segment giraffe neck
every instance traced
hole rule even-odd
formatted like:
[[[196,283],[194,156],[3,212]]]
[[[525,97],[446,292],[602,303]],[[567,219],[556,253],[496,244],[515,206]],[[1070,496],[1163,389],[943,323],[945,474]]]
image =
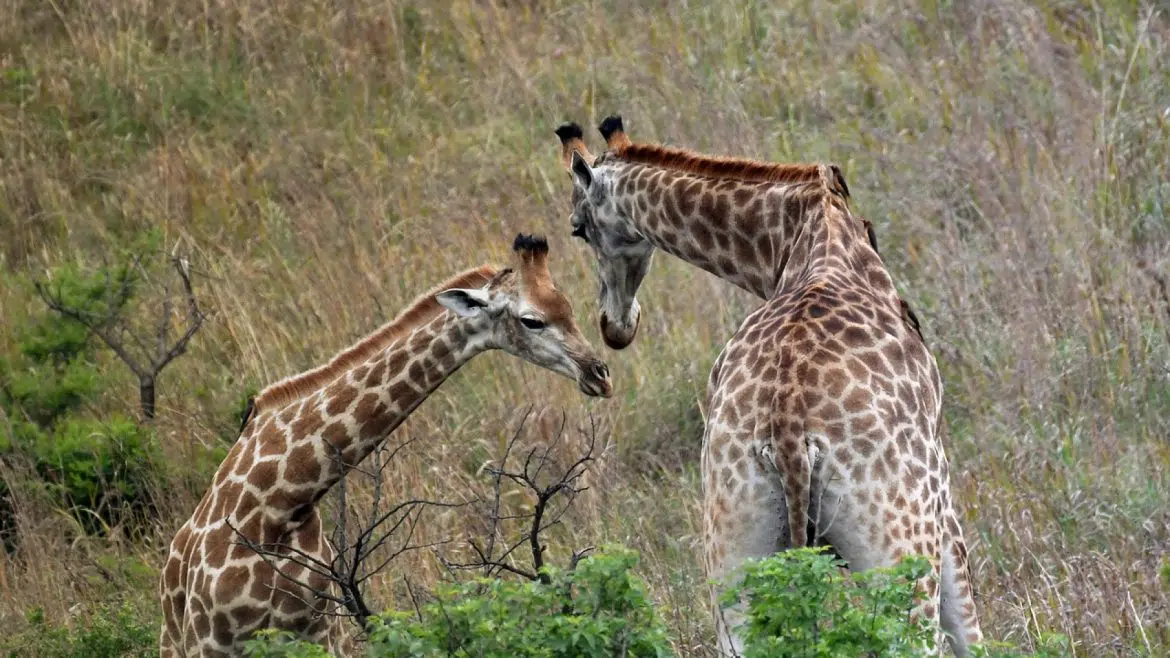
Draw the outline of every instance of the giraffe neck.
[[[445,311],[407,331],[386,348],[344,372],[321,389],[270,413],[261,413],[252,421],[252,437],[256,442],[256,465],[252,467],[252,485],[262,490],[261,500],[271,522],[297,523],[326,492],[369,454],[453,373],[489,346],[470,329],[469,321]],[[277,466],[271,484],[255,475],[261,462],[270,454]]]
[[[861,222],[855,220],[820,182],[779,183],[718,179],[634,163],[619,163],[613,183],[614,197],[622,214],[632,219],[635,230],[657,247],[766,300],[806,277],[827,274],[829,269],[845,267],[866,274],[875,267],[884,272],[879,256],[870,248]],[[894,290],[887,275],[884,282],[874,279],[874,284]]]
[[[868,237],[863,223],[854,219],[844,206],[831,197],[820,194],[808,199],[804,206],[795,216],[787,234],[792,236],[785,243],[778,269],[777,283],[774,288],[774,294],[802,288],[818,281],[835,280],[848,283],[852,290],[868,290],[874,297],[900,309],[900,299],[889,275]]]

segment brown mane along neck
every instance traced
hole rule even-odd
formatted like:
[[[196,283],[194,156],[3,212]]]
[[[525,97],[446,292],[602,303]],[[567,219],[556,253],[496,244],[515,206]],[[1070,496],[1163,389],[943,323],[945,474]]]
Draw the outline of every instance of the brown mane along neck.
[[[773,163],[744,158],[716,156],[709,156],[685,149],[638,143],[626,143],[600,156],[598,164],[609,159],[658,167],[713,178],[731,179],[746,182],[795,183],[822,182],[833,195],[838,196],[847,202],[851,197],[843,175],[838,165]]]
[[[343,373],[365,361],[407,334],[414,328],[436,316],[444,310],[435,297],[437,293],[450,288],[479,288],[491,281],[501,271],[493,265],[483,265],[456,275],[420,296],[394,319],[336,355],[327,363],[270,385],[258,393],[250,402],[241,425],[241,432],[250,418],[263,411],[284,406],[320,389]]]

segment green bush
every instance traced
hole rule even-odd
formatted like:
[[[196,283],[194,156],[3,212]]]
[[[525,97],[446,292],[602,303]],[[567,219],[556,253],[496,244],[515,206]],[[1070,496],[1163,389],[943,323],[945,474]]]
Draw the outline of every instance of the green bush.
[[[766,559],[746,563],[741,584],[726,592],[721,603],[726,606],[740,600],[747,600],[746,621],[739,627],[745,638],[744,658],[825,658],[835,656],[857,656],[889,658],[917,658],[928,655],[935,638],[934,626],[927,620],[909,615],[921,595],[913,584],[929,573],[929,564],[923,557],[909,557],[895,566],[854,573],[846,571],[844,562],[820,548],[803,548],[781,552]],[[1004,643],[973,647],[973,654],[980,658],[1051,658],[1067,655],[1067,640],[1062,636],[1048,636],[1038,653],[1022,652]]]
[[[17,359],[0,359],[0,410],[7,423],[0,432],[0,458],[32,465],[40,479],[19,485],[45,489],[53,506],[69,511],[87,532],[101,532],[102,527],[144,517],[153,506],[150,494],[155,464],[161,464],[153,433],[120,416],[101,421],[77,417],[83,402],[100,391],[101,383],[88,330],[79,322],[48,310],[17,329]],[[58,268],[47,285],[63,303],[83,313],[102,318],[120,310],[127,302],[134,286],[133,271],[128,265],[102,268],[88,275],[73,267]],[[10,484],[0,481],[0,537],[8,548],[16,544]]]
[[[923,655],[922,649],[933,645],[933,633],[925,621],[911,618],[909,614],[919,596],[913,582],[929,573],[929,565],[924,558],[907,559],[889,569],[874,569],[854,574],[844,570],[844,563],[819,547],[783,551],[767,559],[746,563],[741,584],[726,591],[720,603],[728,605],[744,598],[747,602],[747,619],[741,627],[745,640],[745,658],[816,658],[839,655],[908,658]]]
[[[573,571],[546,568],[550,583],[481,579],[440,589],[435,600],[412,612],[390,612],[372,621],[366,655],[379,658],[455,656],[485,658],[522,658],[655,657],[672,655],[664,628],[653,607],[644,584],[630,572],[638,560],[634,551],[613,547],[581,561]],[[310,645],[292,641],[286,634],[268,633],[249,642],[245,653],[253,658],[314,658],[325,655]]]
[[[31,449],[36,461],[36,469],[59,506],[70,510],[88,532],[100,531],[100,523],[118,523],[143,518],[152,508],[151,487],[154,477],[154,464],[160,462],[152,432],[127,419],[115,418],[105,422],[68,419],[57,425],[51,435],[42,435]]]
[[[85,398],[96,393],[100,387],[97,369],[92,361],[89,330],[75,320],[47,311],[42,315],[31,320],[17,331],[19,357],[17,361],[0,360],[0,402],[11,417],[26,419],[42,427],[50,427],[60,418],[77,409]],[[104,313],[111,307],[100,288],[105,286],[105,272],[86,277],[70,267],[56,271],[52,289],[64,300],[85,312]],[[125,279],[129,275],[114,273],[111,280]]]
[[[157,656],[157,623],[139,620],[128,604],[115,608],[103,607],[96,611],[86,624],[71,628],[67,626],[50,624],[38,608],[27,615],[29,627],[22,632],[0,639],[0,653],[11,658],[142,658]]]
[[[68,511],[88,533],[102,532],[103,526],[135,521],[148,517],[153,509],[152,484],[156,476],[156,465],[161,463],[156,442],[152,432],[127,419],[116,417],[108,421],[67,418],[48,431],[29,423],[17,420],[12,423],[12,440],[6,450],[0,450],[0,457],[20,455],[25,462],[32,465],[39,478],[21,485],[43,490],[54,507]],[[8,531],[7,542],[12,543],[12,520],[0,518],[0,530]],[[0,487],[0,495],[7,495],[7,487]]]
[[[82,357],[77,357],[60,364],[32,364],[19,371],[11,372],[7,378],[7,390],[12,402],[10,406],[19,409],[22,416],[43,427],[48,427],[81,405],[82,401],[99,390],[99,380],[96,368]]]
[[[439,657],[480,658],[535,658],[672,656],[669,640],[641,581],[630,573],[638,558],[632,550],[614,547],[582,561],[573,572],[546,568],[550,583],[482,579],[441,588],[434,601],[417,610],[389,612],[371,621],[365,655],[371,658]],[[841,561],[818,547],[787,551],[744,565],[744,580],[725,594],[723,605],[746,599],[746,620],[740,629],[745,639],[744,658],[831,658],[835,657],[916,658],[926,656],[936,637],[929,620],[912,619],[909,613],[919,597],[913,583],[930,571],[925,558],[909,558],[894,567],[850,573]],[[246,643],[245,654],[251,658],[323,658],[328,655],[322,647],[296,640],[289,632],[263,631]],[[1047,635],[1036,653],[1022,651],[1001,642],[972,648],[976,658],[1053,658],[1069,654],[1067,637]]]

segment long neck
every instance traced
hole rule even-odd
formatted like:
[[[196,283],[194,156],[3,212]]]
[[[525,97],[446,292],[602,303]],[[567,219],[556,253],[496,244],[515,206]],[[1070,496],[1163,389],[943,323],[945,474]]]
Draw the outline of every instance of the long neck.
[[[868,272],[875,263],[881,269],[880,259],[869,247],[860,223],[832,202],[820,182],[796,183],[747,182],[733,179],[718,179],[633,163],[621,163],[614,169],[613,190],[620,211],[634,222],[635,229],[656,246],[766,300],[779,291],[816,273],[826,273],[828,269],[846,267]],[[893,289],[887,275],[885,283],[875,282]]]
[[[444,381],[488,345],[472,337],[467,321],[445,311],[402,334],[390,346],[344,372],[323,388],[284,408],[255,418],[253,436],[257,442],[257,467],[268,453],[280,464],[273,483],[260,498],[271,520],[296,519],[360,462],[361,462]]]

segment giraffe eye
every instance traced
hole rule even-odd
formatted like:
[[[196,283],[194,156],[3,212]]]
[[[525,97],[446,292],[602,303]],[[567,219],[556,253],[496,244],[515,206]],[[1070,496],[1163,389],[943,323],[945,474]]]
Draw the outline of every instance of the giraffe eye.
[[[536,318],[530,317],[522,317],[520,320],[525,327],[531,330],[539,330],[546,327],[547,323]]]

